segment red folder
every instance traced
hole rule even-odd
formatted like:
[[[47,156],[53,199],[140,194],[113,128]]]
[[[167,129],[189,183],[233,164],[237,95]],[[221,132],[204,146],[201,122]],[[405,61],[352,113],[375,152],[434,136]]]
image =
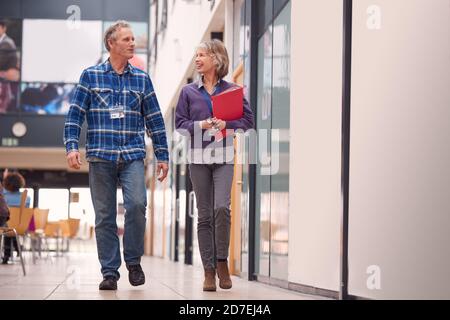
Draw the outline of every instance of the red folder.
[[[241,87],[235,86],[217,95],[213,96],[212,95],[213,116],[220,120],[229,121],[238,120],[242,118],[244,113],[243,110],[243,88]],[[226,137],[226,129],[224,129],[220,135],[220,133],[216,134],[216,141],[220,141],[222,137],[222,139]]]

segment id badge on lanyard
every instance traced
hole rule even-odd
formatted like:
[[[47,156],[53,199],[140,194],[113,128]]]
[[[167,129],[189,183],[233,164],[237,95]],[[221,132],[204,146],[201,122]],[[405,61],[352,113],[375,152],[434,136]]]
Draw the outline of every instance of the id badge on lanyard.
[[[125,117],[125,110],[123,105],[114,105],[110,110],[110,118],[113,119],[120,119]]]
[[[119,77],[119,91],[117,95],[115,89],[114,92],[114,100],[117,100],[112,102],[114,103],[113,107],[110,110],[110,118],[113,119],[121,119],[125,117],[125,109],[124,105],[120,104],[120,94],[122,93],[123,87]]]

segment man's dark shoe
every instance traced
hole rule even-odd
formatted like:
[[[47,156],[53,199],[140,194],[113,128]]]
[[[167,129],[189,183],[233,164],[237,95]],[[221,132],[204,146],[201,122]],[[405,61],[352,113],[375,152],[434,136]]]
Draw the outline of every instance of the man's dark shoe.
[[[126,265],[127,268],[129,272],[129,281],[132,286],[136,286],[143,285],[145,282],[145,275],[139,263],[136,265]]]
[[[100,284],[99,286],[99,290],[117,290],[117,279],[113,276],[106,276]]]

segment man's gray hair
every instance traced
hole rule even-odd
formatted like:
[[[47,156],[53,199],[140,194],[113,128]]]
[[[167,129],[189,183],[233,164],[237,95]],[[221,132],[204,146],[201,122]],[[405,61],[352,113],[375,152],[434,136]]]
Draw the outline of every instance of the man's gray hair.
[[[112,25],[107,29],[104,35],[104,44],[109,53],[110,47],[108,43],[109,40],[116,40],[116,32],[121,28],[131,28],[131,27],[130,23],[124,20],[118,20]]]

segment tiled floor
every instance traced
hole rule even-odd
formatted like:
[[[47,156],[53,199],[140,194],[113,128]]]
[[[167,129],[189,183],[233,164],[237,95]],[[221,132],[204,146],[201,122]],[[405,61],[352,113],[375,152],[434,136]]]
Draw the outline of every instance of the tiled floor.
[[[154,257],[143,257],[142,264],[146,277],[146,284],[139,287],[132,287],[128,282],[128,274],[124,265],[120,268],[121,278],[118,283],[118,291],[98,291],[98,285],[101,280],[100,268],[96,253],[91,247],[83,244],[83,248],[87,253],[79,249],[60,257],[51,256],[39,259],[33,265],[30,253],[25,253],[27,275],[23,276],[19,260],[15,257],[15,263],[7,265],[0,265],[0,300],[11,299],[55,299],[74,300],[78,299],[91,300],[131,299],[136,300],[212,300],[217,299],[230,300],[301,300],[322,299],[318,297],[310,296],[256,282],[252,282],[233,276],[233,288],[229,290],[222,290],[218,288],[217,292],[207,293],[202,291],[203,272],[201,268],[189,266]]]

